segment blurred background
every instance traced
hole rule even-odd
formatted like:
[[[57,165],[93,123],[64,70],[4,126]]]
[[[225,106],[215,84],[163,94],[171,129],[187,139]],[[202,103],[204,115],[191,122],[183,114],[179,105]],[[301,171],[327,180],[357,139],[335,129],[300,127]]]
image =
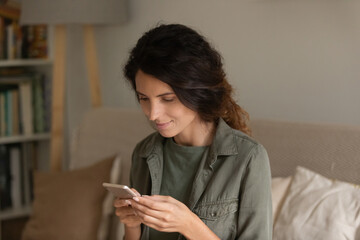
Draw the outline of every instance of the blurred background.
[[[247,0],[241,1],[191,0],[175,1],[155,0],[151,1],[141,0],[128,1],[128,19],[124,24],[117,26],[108,26],[95,29],[103,102],[105,106],[132,108],[138,107],[130,87],[124,80],[122,69],[130,50],[144,32],[160,23],[178,23],[185,24],[197,30],[207,37],[224,58],[224,64],[229,81],[234,86],[238,103],[248,111],[251,118],[265,118],[297,121],[338,123],[343,124],[360,125],[360,2],[355,0],[342,1],[336,0]],[[78,124],[84,112],[90,109],[88,85],[82,59],[82,32],[76,27],[71,27],[69,36],[68,51],[72,53],[67,62],[67,116],[66,123],[68,136]]]
[[[222,55],[227,78],[234,88],[234,97],[239,104],[248,111],[251,119],[271,119],[298,122],[310,122],[360,126],[360,1],[355,0],[195,0],[124,0],[125,9],[119,9],[119,15],[125,13],[125,21],[119,24],[93,25],[99,74],[99,87],[102,99],[102,106],[120,108],[140,109],[131,88],[125,81],[122,70],[130,51],[144,32],[160,24],[180,23],[188,26],[203,34]],[[91,97],[85,58],[83,26],[79,24],[67,25],[66,46],[64,104],[64,122],[64,131],[51,133],[49,116],[39,131],[35,122],[30,124],[31,132],[26,132],[23,127],[12,132],[1,125],[0,132],[0,171],[2,193],[0,202],[5,203],[3,189],[10,189],[11,180],[10,162],[18,162],[16,169],[49,170],[50,139],[53,143],[57,133],[63,133],[64,139],[60,135],[59,142],[63,142],[64,146],[57,149],[57,162],[67,169],[71,160],[71,143],[84,115],[92,109]],[[17,29],[21,3],[31,0],[0,0],[0,84],[0,94],[20,89],[20,82],[26,82],[30,91],[30,84],[41,81],[26,71],[26,80],[18,78],[25,72],[16,73],[17,84],[9,83],[7,69],[24,69],[28,67],[40,73],[44,81],[43,91],[48,93],[44,106],[49,115],[51,104],[45,105],[52,95],[45,85],[52,82],[54,60],[54,29],[50,28],[43,43],[48,49],[47,53],[38,52],[32,56],[13,56],[8,51],[5,55],[5,42],[10,41],[9,33]],[[16,210],[14,204],[0,207],[0,234],[2,225],[20,216],[28,216],[31,211],[30,203],[33,197],[28,189],[25,209]],[[46,25],[38,26],[38,35],[43,36]],[[78,1],[62,0],[60,4],[78,4]],[[33,177],[21,175],[21,182],[25,182]],[[0,95],[0,110],[6,109]],[[32,166],[24,166],[23,162],[35,162]],[[28,118],[29,122],[33,121],[32,115],[22,114]],[[11,230],[16,233],[20,233],[18,225]],[[37,104],[28,102],[28,109]],[[20,155],[32,157],[24,160]],[[34,109],[33,116],[39,116]],[[43,3],[52,1],[36,0]],[[17,161],[9,161],[13,156]],[[25,191],[17,191],[19,196]],[[5,120],[14,123],[10,118]],[[52,111],[59,109],[53,107]]]

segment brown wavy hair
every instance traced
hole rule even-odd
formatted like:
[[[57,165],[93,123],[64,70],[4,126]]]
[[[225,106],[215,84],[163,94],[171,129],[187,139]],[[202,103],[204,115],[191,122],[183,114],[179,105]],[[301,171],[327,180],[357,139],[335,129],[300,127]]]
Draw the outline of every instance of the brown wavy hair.
[[[130,55],[124,69],[124,75],[131,84],[134,90],[136,90],[135,76],[139,70],[151,75],[168,84],[182,103],[187,107],[198,113],[201,118],[205,121],[213,121],[217,123],[219,118],[223,118],[228,125],[245,133],[251,136],[251,131],[248,125],[249,117],[248,113],[238,105],[232,97],[233,89],[226,79],[226,75],[223,69],[222,58],[220,54],[212,47],[204,37],[194,30],[186,26],[179,24],[162,24],[146,32],[138,41],[135,47],[131,50]]]

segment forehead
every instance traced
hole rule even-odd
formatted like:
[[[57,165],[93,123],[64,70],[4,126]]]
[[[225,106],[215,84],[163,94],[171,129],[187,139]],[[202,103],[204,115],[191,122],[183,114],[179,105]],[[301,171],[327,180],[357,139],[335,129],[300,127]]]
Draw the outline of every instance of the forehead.
[[[140,70],[136,74],[135,78],[136,86],[136,91],[143,94],[148,95],[158,95],[167,92],[173,92],[173,90],[169,85],[165,83],[153,76],[145,73]]]

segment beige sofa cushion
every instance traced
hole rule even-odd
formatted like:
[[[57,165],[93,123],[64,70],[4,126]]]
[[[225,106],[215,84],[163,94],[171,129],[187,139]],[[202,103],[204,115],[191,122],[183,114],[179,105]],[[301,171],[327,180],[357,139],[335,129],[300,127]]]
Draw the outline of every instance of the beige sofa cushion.
[[[303,166],[327,177],[334,178],[344,181],[360,184],[360,126],[345,126],[334,124],[303,123],[269,120],[252,120],[251,124],[253,131],[254,138],[264,145],[268,153],[273,177],[284,177],[293,175],[297,166]]]
[[[34,179],[34,194],[33,213],[23,232],[22,240],[58,240],[56,239],[96,240],[100,223],[104,198],[106,194],[106,190],[102,187],[102,183],[110,180],[111,170],[115,157],[111,157],[88,167],[71,171],[55,173],[36,172]]]

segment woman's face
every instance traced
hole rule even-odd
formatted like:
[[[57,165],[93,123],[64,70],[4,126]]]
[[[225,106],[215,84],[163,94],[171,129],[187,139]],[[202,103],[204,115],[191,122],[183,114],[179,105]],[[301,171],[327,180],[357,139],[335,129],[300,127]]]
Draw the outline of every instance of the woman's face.
[[[198,114],[181,103],[170,86],[151,75],[145,73],[139,70],[136,75],[135,79],[136,85],[136,90],[141,107],[148,119],[155,123],[156,128],[163,137],[175,137],[175,141],[179,143],[176,138],[184,140],[191,137],[196,132],[196,129],[201,122]]]

